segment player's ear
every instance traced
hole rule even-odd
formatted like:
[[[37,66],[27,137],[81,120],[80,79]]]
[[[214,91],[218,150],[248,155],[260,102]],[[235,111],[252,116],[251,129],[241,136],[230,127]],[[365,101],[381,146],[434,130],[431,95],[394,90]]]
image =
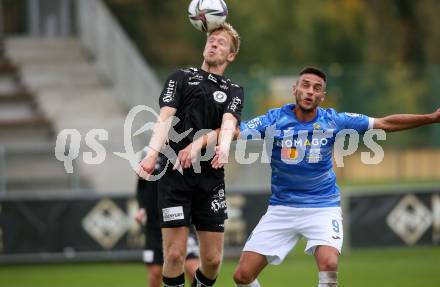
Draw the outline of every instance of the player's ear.
[[[230,52],[227,57],[227,61],[230,62],[234,61],[236,56],[236,53]]]
[[[323,92],[321,97],[320,100],[321,103],[324,102],[326,96],[326,92]]]

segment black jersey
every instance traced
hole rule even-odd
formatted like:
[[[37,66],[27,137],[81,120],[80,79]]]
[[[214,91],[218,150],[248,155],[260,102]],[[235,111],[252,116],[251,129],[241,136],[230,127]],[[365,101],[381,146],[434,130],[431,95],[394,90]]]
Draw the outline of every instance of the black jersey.
[[[180,134],[190,130],[192,131],[183,139],[179,142],[170,141],[171,148],[177,153],[191,143],[196,132],[202,129],[207,129],[214,130],[221,127],[223,114],[228,113],[233,114],[239,122],[243,105],[244,96],[242,87],[235,84],[225,77],[209,73],[201,69],[193,68],[177,70],[169,77],[160,96],[159,103],[161,108],[165,106],[173,107],[177,109],[176,116],[180,121],[174,127],[175,131]]]

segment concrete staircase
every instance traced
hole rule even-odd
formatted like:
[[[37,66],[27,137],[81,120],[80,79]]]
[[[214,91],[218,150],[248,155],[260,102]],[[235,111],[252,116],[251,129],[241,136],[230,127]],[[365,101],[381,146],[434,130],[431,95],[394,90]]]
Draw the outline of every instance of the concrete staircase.
[[[72,177],[63,172],[63,165],[53,157],[53,143],[54,132],[51,122],[43,114],[31,94],[22,83],[16,66],[6,59],[1,59],[0,66],[0,158],[2,169],[0,179],[2,192],[30,191],[41,190],[55,190],[71,188],[72,182]]]
[[[112,96],[113,88],[100,78],[90,58],[83,52],[75,39],[11,38],[6,40],[6,59],[0,69],[0,145],[5,149],[5,159],[3,163],[7,190],[12,191],[54,190],[83,188],[99,191],[133,191],[136,178],[127,161],[113,155],[113,151],[123,151],[123,127],[125,115]],[[62,162],[55,159],[55,141],[58,134],[62,129],[77,129],[82,137],[79,156],[75,162],[73,174],[66,173]],[[106,161],[99,165],[87,165],[82,159],[83,152],[92,150],[85,145],[84,138],[90,129],[106,129],[110,138],[102,143],[107,151]]]

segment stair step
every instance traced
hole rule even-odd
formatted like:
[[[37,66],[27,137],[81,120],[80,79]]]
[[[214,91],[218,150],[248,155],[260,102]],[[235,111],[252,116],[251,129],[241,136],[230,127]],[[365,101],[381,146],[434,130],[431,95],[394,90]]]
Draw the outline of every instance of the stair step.
[[[15,74],[17,71],[17,69],[15,65],[10,62],[7,58],[0,58],[0,75],[2,75]]]
[[[56,192],[60,190],[64,190],[71,189],[71,185],[69,181],[65,179],[57,180],[53,179],[49,181],[45,180],[37,180],[32,178],[32,179],[26,181],[22,180],[18,181],[6,181],[6,190],[8,193],[28,191],[31,192],[35,190],[53,191]]]
[[[24,51],[41,51],[56,50],[60,51],[73,50],[80,50],[80,45],[75,38],[59,38],[23,37],[8,37],[5,42],[7,51],[17,52]]]
[[[48,190],[53,189],[67,189],[71,188],[74,182],[80,180],[75,177],[79,174],[70,174],[66,172],[63,163],[55,158],[53,143],[48,145],[37,147],[17,147],[4,149],[4,156],[2,160],[4,171],[3,178],[6,182],[6,187],[8,191],[13,190],[22,190],[44,189]]]
[[[53,143],[54,133],[51,124],[48,120],[44,118],[39,116],[32,117],[23,119],[0,119],[0,145],[8,147],[21,143],[33,142],[34,143],[48,142],[51,139]]]
[[[6,175],[8,180],[29,179],[29,178],[36,179],[40,178],[43,179],[68,178],[69,174],[65,171],[63,162],[57,160],[54,154],[54,150],[51,150],[50,153],[40,153],[30,152],[18,154],[11,154],[6,151],[5,160]]]
[[[36,194],[41,193],[46,194],[46,192],[52,192],[57,193],[65,191],[73,191],[76,189],[87,190],[91,190],[92,188],[89,182],[88,182],[82,178],[78,180],[78,184],[73,184],[69,181],[61,180],[57,181],[57,180],[48,181],[40,180],[35,180],[11,182],[7,182],[5,187],[8,194],[19,193],[29,193]]]
[[[0,105],[3,103],[19,102],[23,102],[34,103],[34,99],[31,94],[27,91],[21,88],[17,90],[10,93],[0,93]]]
[[[80,45],[75,39],[58,39],[36,38],[19,38],[6,38],[6,49],[7,55],[13,62],[18,64],[23,63],[33,63],[35,64],[47,62],[74,62],[84,61]]]
[[[24,99],[19,99],[13,98],[8,101],[3,100],[5,99],[0,100],[0,121],[5,120],[11,121],[12,120],[18,120],[27,119],[35,117],[38,113],[35,104],[31,101]]]
[[[2,94],[6,94],[6,95],[15,93],[21,89],[19,82],[18,76],[17,76],[13,74],[0,74],[0,97],[4,95]]]

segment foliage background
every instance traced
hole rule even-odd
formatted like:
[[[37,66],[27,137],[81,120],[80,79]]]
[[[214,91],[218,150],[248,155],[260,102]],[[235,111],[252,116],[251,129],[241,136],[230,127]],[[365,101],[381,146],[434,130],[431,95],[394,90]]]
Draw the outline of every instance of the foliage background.
[[[248,1],[228,0],[229,15],[227,20],[234,25],[242,37],[242,49],[235,62],[227,70],[228,75],[246,88],[245,120],[270,108],[282,104],[270,90],[270,78],[287,75],[293,76],[305,65],[314,65],[323,68],[329,75],[327,105],[342,111],[356,112],[378,117],[391,113],[413,113],[430,112],[440,106],[440,52],[440,18],[435,11],[440,11],[440,2],[435,0],[414,1],[406,0],[294,0]],[[204,34],[197,31],[191,26],[187,18],[188,0],[105,0],[135,42],[146,59],[156,70],[162,79],[176,67],[199,66],[202,60],[201,53],[205,39]],[[440,134],[433,126],[391,136],[388,144],[396,146],[417,146],[427,147],[440,145]]]

